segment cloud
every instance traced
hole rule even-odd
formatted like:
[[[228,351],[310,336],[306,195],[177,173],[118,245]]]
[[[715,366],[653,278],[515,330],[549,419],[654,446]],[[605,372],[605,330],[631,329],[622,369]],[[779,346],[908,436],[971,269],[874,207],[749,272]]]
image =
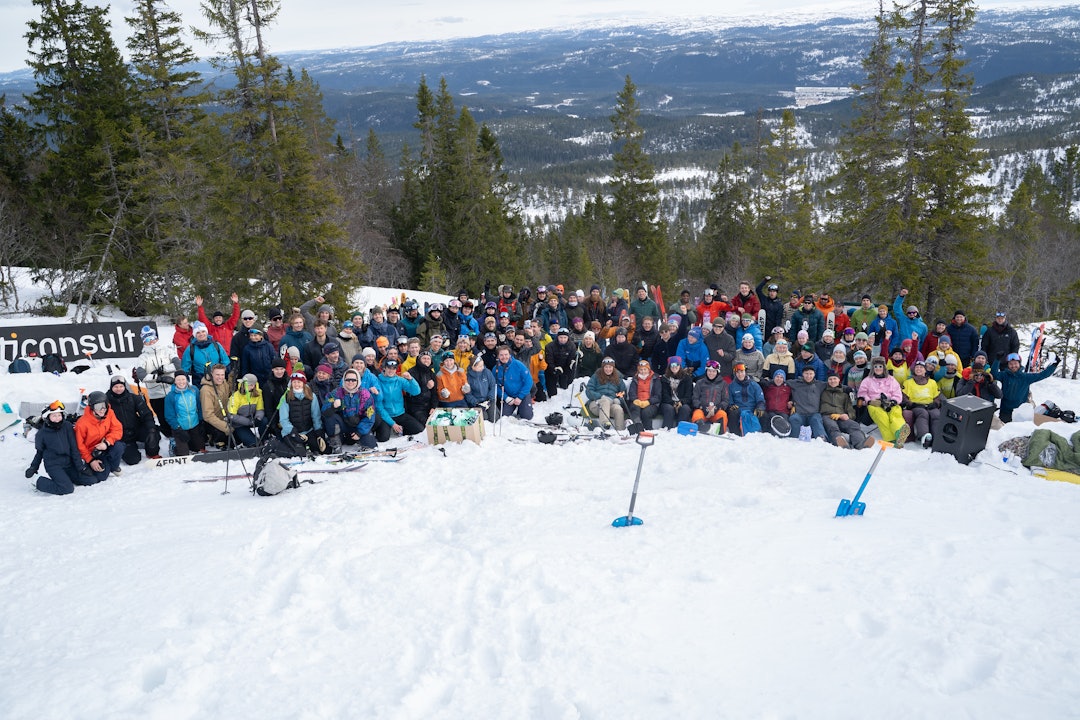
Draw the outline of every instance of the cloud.
[[[441,17],[434,18],[434,22],[442,24],[459,24],[467,22],[466,18],[458,16],[445,16]]]

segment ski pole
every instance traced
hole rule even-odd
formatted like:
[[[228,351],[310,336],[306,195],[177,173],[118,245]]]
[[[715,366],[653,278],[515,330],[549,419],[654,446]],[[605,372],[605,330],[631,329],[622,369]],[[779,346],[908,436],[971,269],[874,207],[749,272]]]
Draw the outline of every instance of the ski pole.
[[[641,446],[641,451],[628,512],[626,516],[616,518],[612,523],[612,527],[625,527],[643,524],[643,519],[634,516],[634,512],[643,462],[646,449],[654,443],[655,439],[655,435],[651,432],[641,432],[636,437],[635,442]]]

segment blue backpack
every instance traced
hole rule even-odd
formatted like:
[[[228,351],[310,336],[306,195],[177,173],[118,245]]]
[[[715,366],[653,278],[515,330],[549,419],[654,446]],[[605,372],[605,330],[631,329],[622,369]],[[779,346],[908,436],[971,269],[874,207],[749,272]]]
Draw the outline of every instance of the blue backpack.
[[[24,358],[17,358],[11,362],[8,369],[9,374],[18,373],[31,373],[31,367],[28,361]]]

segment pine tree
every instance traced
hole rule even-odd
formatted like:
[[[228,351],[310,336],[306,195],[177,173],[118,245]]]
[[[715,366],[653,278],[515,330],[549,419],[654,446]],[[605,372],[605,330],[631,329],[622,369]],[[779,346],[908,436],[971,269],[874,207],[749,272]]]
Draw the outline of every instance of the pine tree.
[[[701,280],[713,281],[729,270],[737,277],[745,277],[749,271],[750,257],[746,245],[753,232],[754,218],[750,205],[751,193],[748,175],[747,161],[740,145],[736,143],[730,152],[725,153],[716,169],[716,178],[711,187],[711,198],[706,217],[704,230],[695,246],[693,272],[688,276]]]
[[[655,170],[643,147],[644,131],[638,121],[640,114],[636,87],[627,74],[623,88],[618,94],[615,113],[610,118],[613,128],[612,138],[614,143],[612,190],[613,200],[611,206],[615,240],[631,258],[634,272],[641,278],[653,284],[669,285],[674,278],[670,255],[671,248],[667,236],[666,224],[660,216],[660,193],[655,181]],[[624,276],[623,281],[632,279]]]

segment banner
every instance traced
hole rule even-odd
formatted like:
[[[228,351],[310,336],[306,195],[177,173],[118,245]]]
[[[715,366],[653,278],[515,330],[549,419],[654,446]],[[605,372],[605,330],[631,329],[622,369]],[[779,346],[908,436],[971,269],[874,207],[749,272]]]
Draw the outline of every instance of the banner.
[[[0,359],[9,362],[18,357],[42,356],[54,352],[60,354],[67,362],[86,358],[88,352],[94,359],[133,357],[139,356],[142,348],[141,329],[148,324],[157,331],[156,323],[152,321],[124,321],[112,323],[26,325],[0,327]]]

